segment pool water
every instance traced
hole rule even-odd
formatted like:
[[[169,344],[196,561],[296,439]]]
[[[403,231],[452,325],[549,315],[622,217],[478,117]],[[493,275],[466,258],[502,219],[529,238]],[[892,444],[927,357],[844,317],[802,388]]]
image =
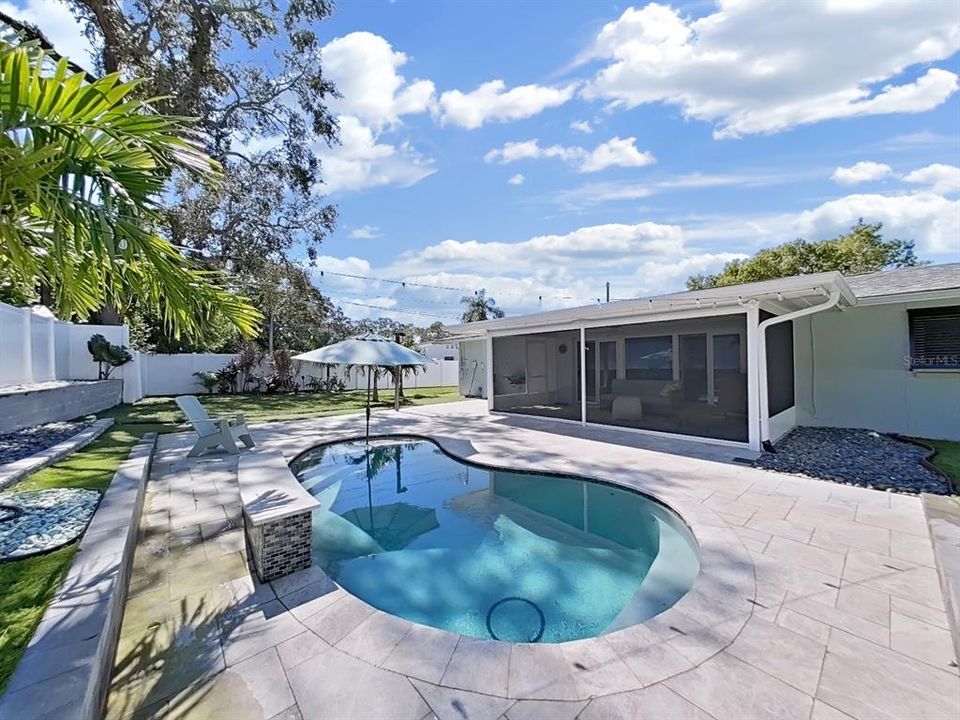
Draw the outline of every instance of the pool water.
[[[419,623],[474,637],[514,642],[560,642],[593,636],[641,622],[673,605],[689,588],[699,570],[698,548],[690,531],[674,512],[643,494],[606,484],[573,477],[489,469],[454,459],[429,440],[393,437],[322,445],[303,454],[290,466],[305,488],[322,503],[313,515],[312,548],[314,562],[349,592],[381,610]]]

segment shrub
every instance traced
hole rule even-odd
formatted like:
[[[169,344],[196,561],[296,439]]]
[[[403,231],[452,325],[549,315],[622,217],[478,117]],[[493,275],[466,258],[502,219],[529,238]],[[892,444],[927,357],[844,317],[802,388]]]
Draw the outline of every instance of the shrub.
[[[242,347],[233,360],[236,365],[238,372],[237,384],[241,392],[247,392],[250,385],[255,383],[259,387],[260,379],[254,374],[263,357],[263,352],[251,343],[247,343]]]
[[[206,371],[201,372],[194,372],[193,375],[198,378],[198,382],[207,390],[208,394],[212,394],[214,389],[219,385],[219,379],[217,373]]]
[[[237,379],[240,371],[236,359],[231,359],[225,366],[216,372],[217,384],[218,390],[222,393],[232,393],[236,391],[237,385]]]
[[[302,363],[293,359],[289,350],[281,349],[273,352],[270,358],[271,371],[266,380],[266,391],[272,393],[282,393],[293,392],[297,390],[297,379]]]

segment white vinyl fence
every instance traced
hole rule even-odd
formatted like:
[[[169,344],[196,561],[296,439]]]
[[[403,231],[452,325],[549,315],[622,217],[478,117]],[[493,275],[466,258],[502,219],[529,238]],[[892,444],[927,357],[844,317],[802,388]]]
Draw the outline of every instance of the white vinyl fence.
[[[101,334],[112,344],[129,346],[129,327],[77,324],[57,320],[43,307],[19,308],[0,303],[0,387],[58,380],[96,380],[99,370],[87,349],[87,342],[93,334]],[[225,366],[234,355],[206,353],[146,354],[132,351],[133,361],[114,370],[110,377],[124,379],[123,400],[131,403],[145,396],[199,394],[205,392],[194,372],[215,372]],[[415,374],[408,372],[404,378],[404,387],[412,389],[458,385],[458,362],[439,360]],[[347,389],[365,389],[367,381],[363,369],[355,370],[348,377],[343,367],[333,367],[329,372],[347,380]],[[311,377],[328,378],[327,367],[305,362],[301,368],[298,384],[305,388]],[[380,389],[393,389],[392,378],[388,374],[377,381]],[[269,366],[263,362],[258,374],[269,375]]]
[[[233,356],[229,354],[199,354],[141,354],[143,392],[145,396],[196,394],[206,392],[193,372],[215,372],[225,366]],[[404,377],[404,388],[420,388],[458,385],[458,363],[454,361],[438,361],[415,374],[408,372]],[[347,389],[365,389],[367,382],[364,369],[355,369],[348,377],[343,366],[330,368],[329,375],[344,378],[347,382]],[[327,367],[310,363],[303,363],[297,379],[300,387],[305,389],[311,378],[328,378]],[[392,376],[384,375],[378,379],[379,389],[393,389]],[[269,363],[263,362],[257,374],[264,376],[269,374]]]
[[[181,354],[145,354],[141,355],[143,364],[142,377],[144,396],[199,394],[206,391],[193,374],[197,372],[215,372],[225,366],[233,358],[232,354],[194,353],[185,353]]]
[[[17,308],[0,302],[0,386],[20,385],[60,380],[97,380],[99,369],[85,346],[92,335],[101,333],[110,343],[129,346],[129,332],[127,326],[81,325],[59,321],[44,307]],[[140,378],[139,354],[134,352],[134,361],[113,371],[111,377],[124,379],[124,401],[133,402],[142,397]]]

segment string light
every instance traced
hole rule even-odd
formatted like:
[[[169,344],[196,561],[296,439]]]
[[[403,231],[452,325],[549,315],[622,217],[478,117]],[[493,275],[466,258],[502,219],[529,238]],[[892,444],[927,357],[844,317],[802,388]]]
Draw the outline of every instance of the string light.
[[[414,287],[468,294],[479,295],[481,290],[458,287],[421,283],[410,281],[369,276],[359,274],[320,269],[319,271],[320,277],[333,276],[399,285],[403,287]],[[546,295],[549,298],[564,300],[575,300],[591,302],[595,299],[582,296],[561,295]],[[507,295],[512,296],[529,297],[529,292],[517,290],[501,290],[496,292],[497,296]],[[541,295],[540,300],[545,296]]]
[[[333,302],[343,305],[351,305],[374,309],[386,312],[400,313],[405,314],[423,316],[432,318],[452,320],[459,320],[459,317],[399,308],[395,307],[388,307],[354,301],[330,298]]]

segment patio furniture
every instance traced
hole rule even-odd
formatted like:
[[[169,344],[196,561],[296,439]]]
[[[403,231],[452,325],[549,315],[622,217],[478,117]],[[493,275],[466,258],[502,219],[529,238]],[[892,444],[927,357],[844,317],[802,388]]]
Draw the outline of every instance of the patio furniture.
[[[254,443],[243,416],[239,415],[232,418],[211,418],[195,396],[178,396],[174,401],[185,415],[199,437],[187,457],[195,457],[204,451],[222,446],[229,454],[239,454],[238,441],[248,448],[254,448]]]
[[[260,581],[266,582],[311,567],[311,544],[312,512],[320,507],[320,502],[303,488],[288,466],[282,453],[257,450],[242,456],[238,463],[238,481],[242,503],[245,534],[253,563]]]
[[[616,421],[638,421],[642,419],[643,415],[643,402],[640,397],[629,395],[622,395],[614,397],[612,405],[612,418]]]
[[[647,413],[669,413],[678,398],[678,384],[672,380],[650,380],[615,378],[610,385],[610,392],[601,395],[601,405],[613,409],[618,399],[635,399],[642,404]],[[624,412],[633,412],[638,406],[633,403],[621,403]],[[634,419],[640,419],[638,414]],[[626,411],[627,406],[632,409]]]

